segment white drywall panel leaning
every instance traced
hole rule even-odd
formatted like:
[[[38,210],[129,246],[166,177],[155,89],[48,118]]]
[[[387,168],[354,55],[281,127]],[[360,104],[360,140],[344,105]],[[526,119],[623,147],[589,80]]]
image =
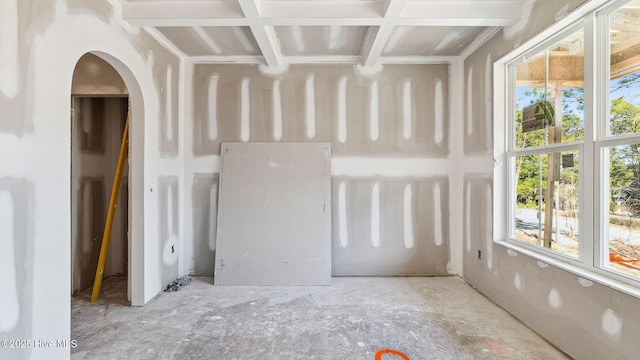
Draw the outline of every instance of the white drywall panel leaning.
[[[329,285],[331,281],[331,198],[330,143],[223,143],[221,148],[222,158],[218,207],[218,223],[214,281],[214,285]]]

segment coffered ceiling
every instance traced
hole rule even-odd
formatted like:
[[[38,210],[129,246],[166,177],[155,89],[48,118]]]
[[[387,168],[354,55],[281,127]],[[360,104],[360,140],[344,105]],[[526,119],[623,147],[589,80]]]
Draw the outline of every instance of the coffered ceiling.
[[[432,62],[458,55],[476,39],[502,26],[512,25],[520,19],[524,0],[121,0],[123,18],[132,25],[144,27],[170,47],[197,63],[261,63],[275,68],[298,63],[358,63],[366,67],[373,67],[382,63],[415,63]]]

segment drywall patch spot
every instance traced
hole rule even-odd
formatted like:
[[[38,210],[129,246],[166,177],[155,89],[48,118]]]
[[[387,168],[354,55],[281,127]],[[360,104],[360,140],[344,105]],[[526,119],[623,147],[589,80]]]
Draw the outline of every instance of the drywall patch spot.
[[[441,144],[443,140],[443,111],[444,103],[443,98],[442,81],[439,79],[436,80],[435,91],[434,105],[435,119],[434,140],[437,145]]]
[[[614,341],[618,341],[620,338],[623,326],[623,322],[621,318],[616,315],[612,309],[608,309],[603,312],[602,317],[602,326],[601,324],[602,331]]]
[[[295,47],[298,52],[302,52],[306,49],[305,48],[302,31],[302,27],[300,26],[291,26],[291,30],[294,42]]]
[[[380,244],[380,194],[379,183],[377,182],[373,185],[372,191],[371,214],[371,229],[370,227],[372,245],[377,248]]]
[[[383,70],[383,66],[384,65],[380,64],[373,66],[364,66],[360,64],[356,64],[355,66],[354,64],[354,71],[357,76],[361,78],[368,78],[377,77]]]
[[[434,49],[436,52],[440,50],[444,49],[449,46],[454,42],[462,38],[463,38],[464,35],[462,30],[457,30],[459,31],[454,31],[449,33],[438,43]]]
[[[517,272],[516,271],[514,278],[514,285],[517,290],[521,292],[525,291],[524,290],[524,282],[521,275]]]
[[[412,135],[412,103],[411,80],[406,78],[403,82],[402,99],[403,103],[402,104],[403,113],[402,122],[402,135],[405,140],[409,140]]]
[[[0,31],[0,93],[6,97],[12,99],[17,95],[19,86],[18,81],[18,77],[20,73],[19,66],[18,7],[18,0],[4,0],[0,2],[0,23],[4,25],[1,33]]]
[[[233,30],[238,39],[244,48],[249,52],[253,52],[256,50],[255,49],[253,45],[244,31],[243,27],[234,26],[236,27],[232,27]]]
[[[466,83],[467,89],[467,136],[473,135],[473,77],[473,68],[474,67],[470,66],[468,71],[467,78],[467,85]]]
[[[268,77],[274,77],[282,75],[288,71],[289,69],[289,64],[284,62],[279,66],[270,66],[262,64],[259,65],[258,68],[261,74]]]
[[[218,106],[217,102],[218,94],[217,96],[220,74],[214,73],[209,77],[208,88],[208,101],[207,105],[208,115],[208,121],[207,125],[208,131],[208,136],[210,140],[215,140],[218,136]]]
[[[486,147],[490,149],[492,142],[492,131],[493,123],[492,112],[493,108],[492,99],[493,90],[492,92],[493,80],[491,75],[492,73],[492,57],[490,52],[487,56],[485,66],[485,80],[484,78],[485,86],[485,100],[484,104],[485,108],[485,135]]]
[[[169,266],[177,262],[177,256],[178,256],[175,252],[175,247],[177,244],[177,231],[174,226],[174,215],[175,211],[174,204],[174,195],[173,186],[169,185],[166,189],[166,201],[166,222],[168,237],[165,243],[163,251],[163,261],[165,265]]]
[[[410,249],[414,247],[413,220],[412,192],[412,188],[411,184],[407,184],[404,189],[404,204],[403,214],[404,236],[404,242],[405,248]]]
[[[520,20],[514,24],[510,26],[503,29],[503,38],[506,40],[511,40],[517,36],[525,29],[531,18],[533,6],[537,0],[526,0],[522,5],[522,10]]]
[[[589,287],[593,286],[593,282],[587,279],[580,277],[578,279],[579,284],[584,287]]]
[[[170,142],[173,141],[173,128],[172,105],[172,97],[173,99],[172,90],[173,67],[170,64],[167,69],[166,78],[165,106],[165,122],[166,140]]]
[[[338,139],[339,143],[345,143],[347,139],[347,86],[347,77],[343,75],[338,79],[337,104]]]
[[[333,25],[334,26],[330,26],[329,31],[329,37],[328,48],[331,50],[336,49],[338,46],[338,40],[341,32],[341,28],[342,27]]]
[[[165,284],[170,283],[175,280],[178,275],[178,259],[181,246],[179,236],[179,213],[178,208],[180,203],[179,194],[179,180],[177,176],[160,176],[158,179],[158,219],[158,256],[158,261],[161,265],[160,272],[160,281]]]
[[[370,132],[370,139],[373,141],[377,141],[379,137],[379,100],[378,81],[374,80],[371,84],[370,88],[369,97],[369,117],[370,122],[369,126]]]
[[[509,249],[507,249],[507,253],[509,256],[516,257],[518,256],[518,253],[516,251]]]
[[[440,183],[435,183],[433,190],[434,202],[434,241],[437,246],[441,246],[443,242],[442,225],[441,197]]]
[[[338,222],[339,230],[339,238],[341,247],[346,248],[348,245],[347,214],[346,183],[343,181],[341,181],[339,186],[338,195],[338,201],[339,223]]]
[[[555,21],[557,21],[563,18],[568,14],[569,10],[569,4],[565,4],[562,8],[557,11],[555,15]]]
[[[539,261],[537,261],[537,266],[540,268],[545,268],[549,267],[549,265],[543,262]]]
[[[15,327],[18,323],[20,316],[20,306],[19,304],[15,262],[15,244],[17,240],[14,231],[14,207],[12,194],[8,191],[0,191],[0,247],[3,251],[0,251],[0,281],[3,285],[4,293],[0,300],[0,331],[7,332]]]
[[[275,141],[279,141],[282,137],[283,130],[282,113],[281,90],[280,79],[275,79],[272,86],[272,99],[273,105],[272,110],[273,132],[273,137]]]
[[[305,83],[305,102],[306,118],[305,116],[306,124],[306,134],[308,139],[313,139],[316,133],[315,112],[315,75],[311,73],[307,75]]]
[[[492,214],[492,188],[490,184],[486,184],[485,189],[485,205],[486,209],[484,214],[485,220],[485,236],[487,259],[487,266],[490,271],[493,266],[493,249],[492,216],[489,215]]]
[[[561,309],[563,304],[563,300],[561,295],[557,290],[555,287],[552,287],[549,293],[548,298],[548,305],[555,309]]]
[[[244,142],[249,141],[250,137],[250,77],[243,77],[241,81],[241,87],[240,98],[241,102],[240,111],[240,139]]]
[[[471,194],[471,183],[467,182],[466,186],[465,195],[465,232],[466,244],[467,252],[471,252],[471,204],[470,200]]]

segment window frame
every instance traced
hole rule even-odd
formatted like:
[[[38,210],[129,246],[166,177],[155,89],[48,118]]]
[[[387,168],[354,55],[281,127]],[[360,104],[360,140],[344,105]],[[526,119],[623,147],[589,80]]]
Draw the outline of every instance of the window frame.
[[[494,206],[493,239],[494,243],[579,275],[584,278],[598,282],[640,298],[640,278],[629,276],[608,268],[608,235],[604,236],[609,225],[604,222],[608,217],[609,185],[608,180],[608,158],[604,157],[606,151],[610,146],[640,143],[640,134],[608,135],[609,92],[605,90],[609,85],[609,15],[632,0],[591,0],[553,24],[494,63],[494,156],[495,160],[493,202]],[[584,139],[580,142],[566,143],[519,149],[515,147],[516,82],[515,77],[516,66],[580,29],[584,32]],[[579,254],[577,260],[552,250],[514,239],[516,198],[515,160],[518,156],[577,150],[579,158],[578,171],[579,180],[578,191]]]

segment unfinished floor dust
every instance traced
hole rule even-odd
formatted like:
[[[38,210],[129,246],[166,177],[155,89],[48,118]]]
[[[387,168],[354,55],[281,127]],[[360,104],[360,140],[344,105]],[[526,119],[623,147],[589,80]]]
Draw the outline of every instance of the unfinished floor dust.
[[[72,350],[72,359],[286,359],[341,359],[374,360],[376,352],[382,349],[394,349],[402,352],[412,359],[567,359],[564,355],[457,277],[421,278],[332,278],[332,286],[275,287],[271,286],[213,287],[211,278],[202,277],[174,293],[162,293],[144,307],[129,307],[119,303],[109,303],[108,298],[94,305],[76,296],[72,302],[72,338],[78,341],[78,347]],[[104,292],[112,294],[126,290],[126,278],[111,278],[103,284]],[[383,355],[384,360],[401,359],[396,355]]]

